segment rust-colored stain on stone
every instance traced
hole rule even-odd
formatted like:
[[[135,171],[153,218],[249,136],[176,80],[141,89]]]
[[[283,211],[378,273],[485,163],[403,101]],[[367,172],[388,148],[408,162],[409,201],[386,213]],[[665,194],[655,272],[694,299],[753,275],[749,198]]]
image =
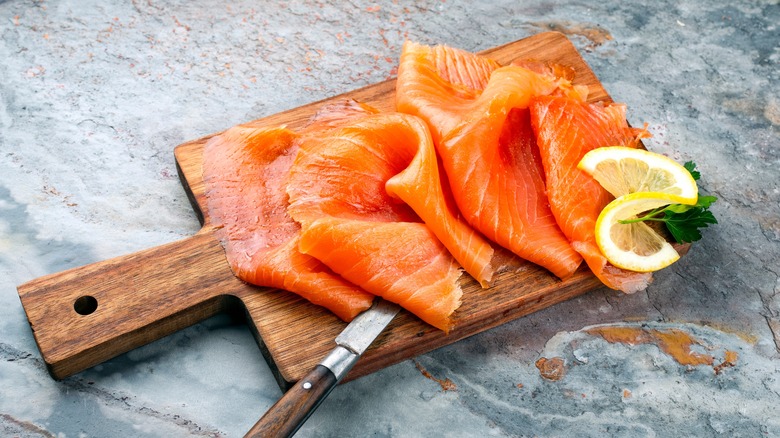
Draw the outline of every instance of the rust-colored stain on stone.
[[[734,351],[726,350],[724,354],[724,358],[723,362],[717,365],[713,368],[716,374],[720,374],[724,369],[729,368],[736,366],[737,361],[738,357],[738,353]]]
[[[544,379],[552,381],[557,381],[564,377],[566,371],[563,358],[559,357],[554,357],[549,359],[544,357],[541,357],[534,363],[539,370],[540,374]]]
[[[707,365],[712,365],[714,361],[713,356],[692,351],[694,345],[703,346],[700,341],[694,338],[689,334],[679,329],[660,330],[656,329],[647,329],[639,327],[611,326],[593,328],[586,331],[588,334],[600,336],[608,342],[613,343],[622,343],[630,345],[654,344],[680,364],[688,366]]]
[[[457,386],[448,378],[442,379],[437,378],[432,375],[429,371],[422,366],[419,362],[415,361],[415,365],[417,369],[421,372],[423,376],[436,382],[439,383],[443,391],[457,390]]]

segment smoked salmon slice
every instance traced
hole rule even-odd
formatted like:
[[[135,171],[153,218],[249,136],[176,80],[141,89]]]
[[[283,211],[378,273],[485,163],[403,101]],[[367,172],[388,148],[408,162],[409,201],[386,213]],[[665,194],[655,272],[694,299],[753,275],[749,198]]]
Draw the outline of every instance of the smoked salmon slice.
[[[536,134],[546,177],[547,191],[552,211],[559,225],[576,250],[581,254],[594,274],[608,287],[630,293],[645,289],[652,280],[652,274],[628,271],[612,266],[600,252],[595,239],[595,223],[602,209],[614,199],[597,181],[577,168],[577,164],[587,152],[597,147],[616,146],[639,147],[641,138],[650,136],[646,130],[629,127],[626,121],[625,106],[618,104],[593,104],[570,98],[546,96],[536,98],[531,104],[531,123]]]
[[[297,134],[284,128],[256,128],[236,126],[209,140],[204,147],[203,174],[209,216],[217,236],[223,244],[228,262],[237,277],[251,284],[288,290],[330,310],[343,320],[349,321],[369,307],[375,297],[339,276],[317,259],[299,252],[300,226],[287,213],[287,196],[285,192],[284,181],[297,152]]]
[[[559,228],[551,211],[545,190],[544,174],[530,122],[529,103],[535,97],[554,93],[580,95],[584,92],[580,87],[572,87],[568,79],[518,65],[502,67],[491,59],[443,46],[432,47],[406,42],[402,50],[396,88],[396,107],[398,111],[419,116],[428,124],[456,203],[468,223],[488,238],[523,258],[544,267],[560,278],[566,278],[575,272],[582,259]]]
[[[450,329],[450,316],[460,303],[461,290],[457,282],[460,269],[458,262],[480,282],[487,285],[492,275],[492,245],[461,219],[442,181],[432,140],[425,124],[417,117],[396,113],[381,113],[347,105],[322,112],[314,125],[323,127],[320,131],[308,129],[288,178],[289,214],[303,226],[300,250],[319,259],[345,278],[371,292],[398,303],[428,323],[445,331]]]
[[[430,230],[423,223],[403,222],[379,222],[328,217],[314,220],[303,232],[299,246],[302,252],[316,257],[345,278],[382,297],[398,304],[429,324],[446,332],[450,330],[452,324],[450,316],[460,305],[462,292],[457,282],[461,274],[459,266]]]

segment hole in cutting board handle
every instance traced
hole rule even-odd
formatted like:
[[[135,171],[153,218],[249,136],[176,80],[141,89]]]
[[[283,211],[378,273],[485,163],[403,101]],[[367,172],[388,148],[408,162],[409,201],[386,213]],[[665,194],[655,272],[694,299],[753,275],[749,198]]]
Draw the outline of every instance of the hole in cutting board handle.
[[[74,309],[78,314],[83,315],[87,315],[91,314],[96,310],[98,306],[98,302],[94,297],[87,295],[78,298],[74,303]]]

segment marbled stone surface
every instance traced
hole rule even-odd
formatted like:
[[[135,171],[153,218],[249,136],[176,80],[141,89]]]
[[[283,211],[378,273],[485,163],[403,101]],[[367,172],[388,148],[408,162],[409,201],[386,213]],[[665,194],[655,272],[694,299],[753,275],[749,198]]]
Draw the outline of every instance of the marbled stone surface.
[[[182,436],[241,436],[281,394],[248,329],[219,316],[58,382],[46,373],[15,288],[36,277],[162,244],[193,234],[200,227],[177,180],[172,151],[175,145],[225,128],[392,77],[403,39],[446,44],[476,51],[551,29],[568,34],[615,100],[627,103],[632,125],[648,122],[654,137],[646,142],[648,148],[683,161],[694,159],[702,173],[701,190],[720,199],[712,209],[719,220],[680,262],[659,273],[648,291],[626,296],[605,288],[338,387],[300,431],[299,436],[329,437],[354,436],[780,436],[780,153],[780,28],[778,1],[604,1],[581,3],[550,1],[467,2],[454,0],[351,2],[158,1],[0,0],[0,435],[29,437]],[[630,343],[604,334],[639,332]],[[657,333],[680,335],[671,341]],[[686,364],[691,355],[702,363]]]

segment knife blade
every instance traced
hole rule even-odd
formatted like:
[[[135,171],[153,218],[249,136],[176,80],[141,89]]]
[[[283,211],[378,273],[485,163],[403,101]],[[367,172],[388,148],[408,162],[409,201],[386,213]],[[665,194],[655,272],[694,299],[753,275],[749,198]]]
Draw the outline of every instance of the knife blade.
[[[336,385],[349,371],[365,351],[393,319],[400,309],[398,305],[377,297],[372,307],[357,316],[335,339],[336,347],[308,374],[287,391],[263,416],[244,437],[288,437],[293,435],[327,396]]]

